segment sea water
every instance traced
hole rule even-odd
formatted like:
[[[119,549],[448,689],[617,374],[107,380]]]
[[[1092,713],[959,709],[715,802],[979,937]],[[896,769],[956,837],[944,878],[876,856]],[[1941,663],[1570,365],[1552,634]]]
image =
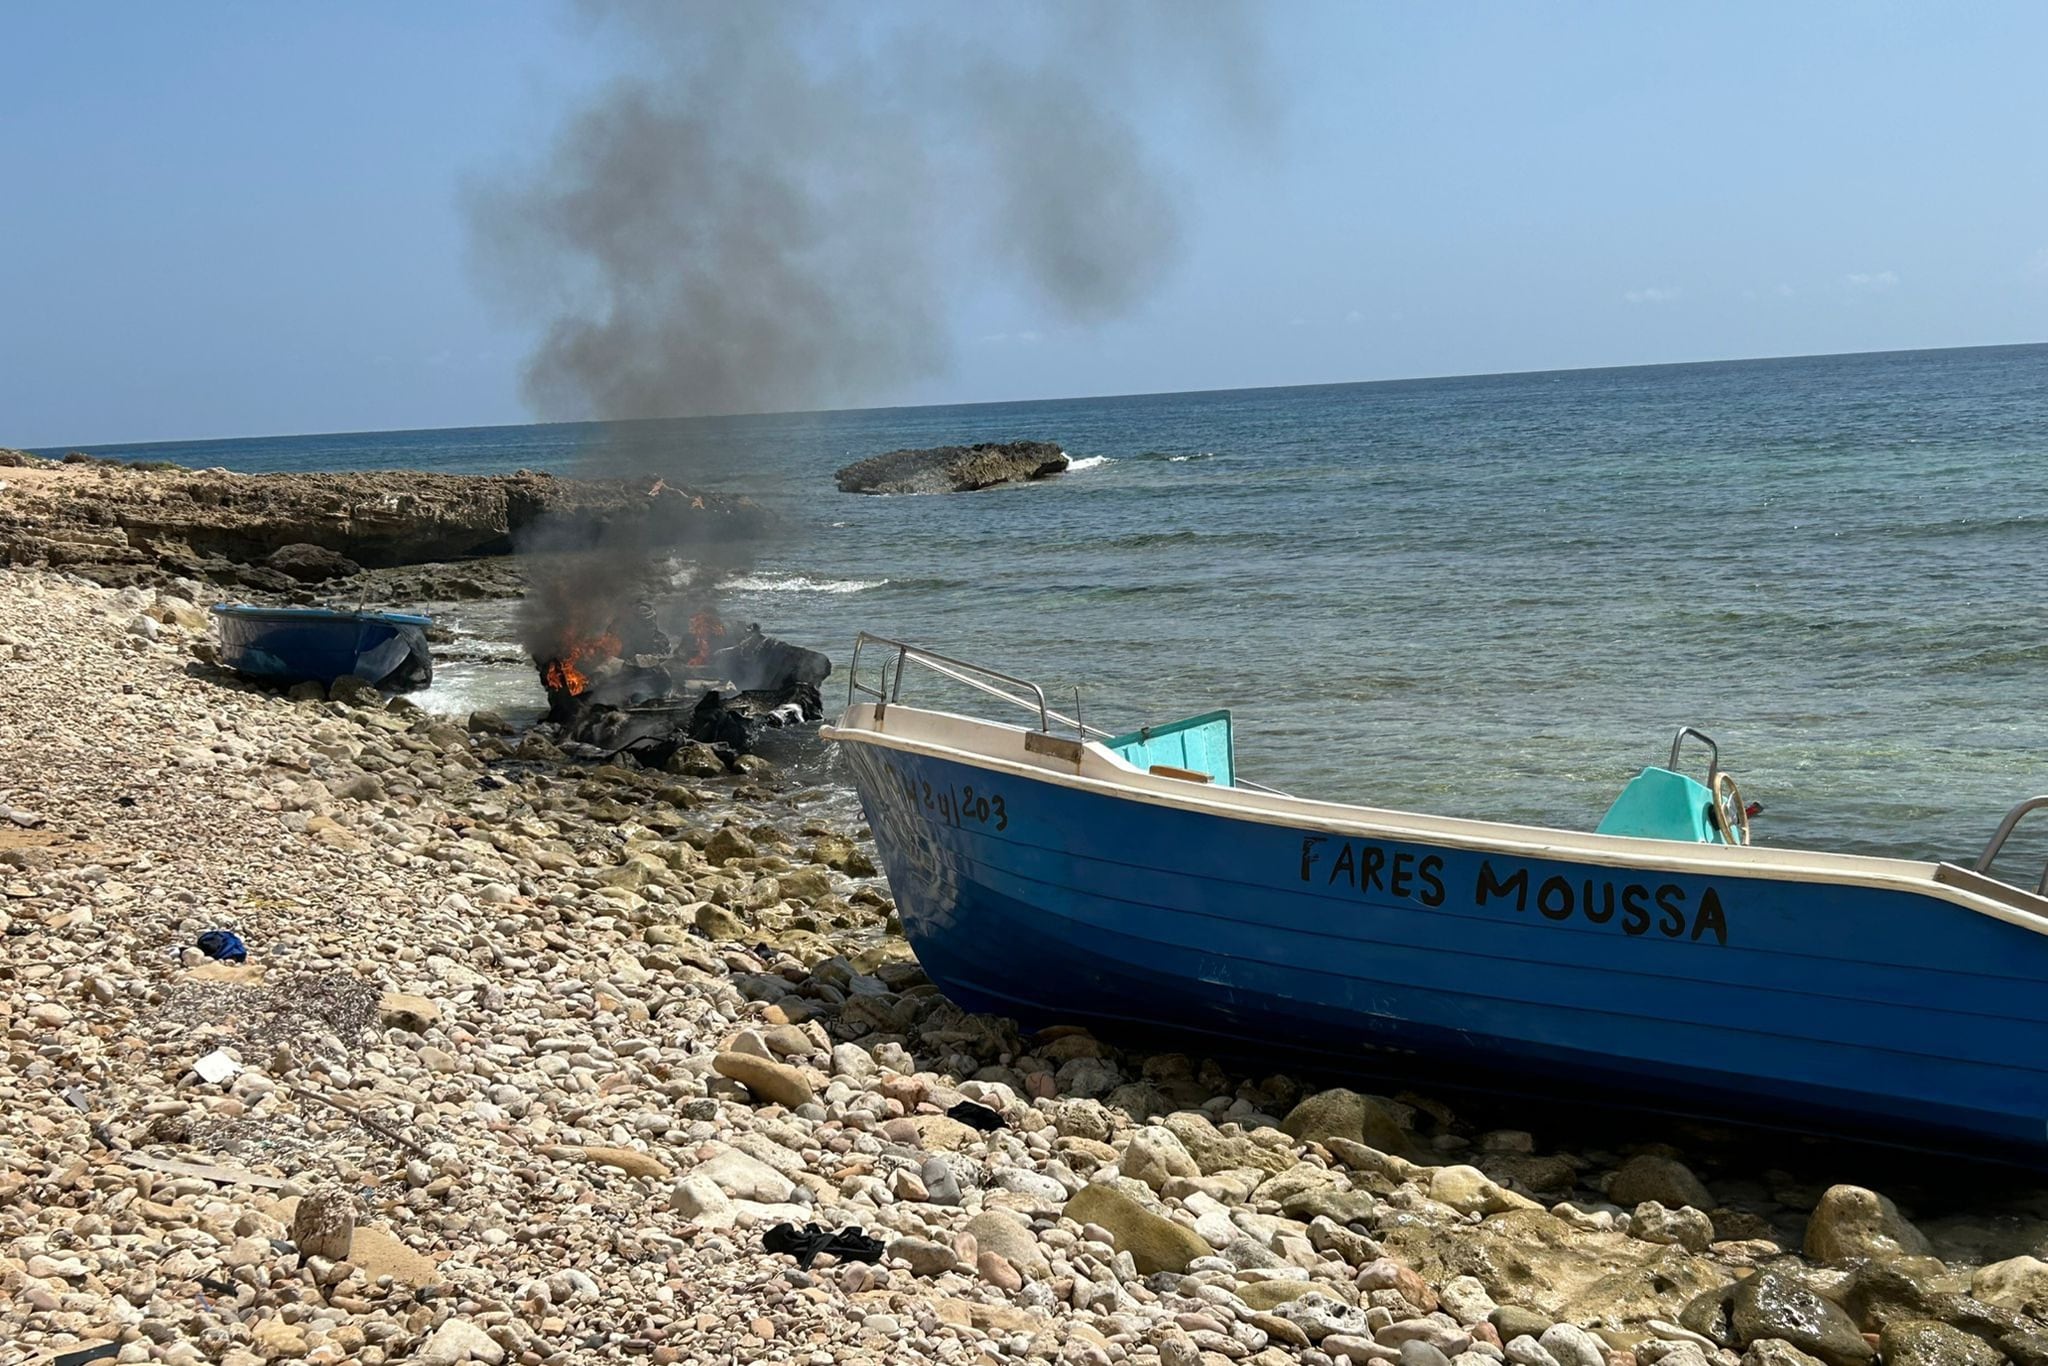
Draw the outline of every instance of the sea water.
[[[1972,856],[2013,801],[2048,789],[2042,586],[2048,563],[2048,345],[748,418],[363,434],[96,448],[99,453],[255,471],[406,467],[454,472],[654,470],[768,504],[784,529],[755,561],[725,574],[725,615],[828,652],[840,668],[826,690],[835,706],[856,628],[914,641],[1039,680],[1056,702],[1109,729],[1231,707],[1242,775],[1304,796],[1589,829],[1636,770],[1664,760],[1676,726],[1704,728],[1752,801],[1759,843],[1926,857]],[[1030,438],[1058,441],[1075,460],[1063,478],[966,495],[878,498],[837,493],[836,467],[896,447]],[[468,639],[435,688],[443,705],[540,706],[504,604],[443,607]],[[2046,843],[2031,841],[2008,871],[2031,882]]]

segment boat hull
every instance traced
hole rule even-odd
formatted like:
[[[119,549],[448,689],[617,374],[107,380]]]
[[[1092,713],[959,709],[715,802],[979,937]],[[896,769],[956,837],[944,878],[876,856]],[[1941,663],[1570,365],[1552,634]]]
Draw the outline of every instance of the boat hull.
[[[1813,1124],[1884,1142],[1936,1136],[2048,1149],[2048,934],[1913,890],[1756,875],[1729,849],[1726,872],[1660,864],[1652,841],[1605,841],[1605,848],[1649,847],[1639,864],[1399,837],[1367,826],[1227,810],[1227,799],[1184,804],[916,742],[914,720],[891,708],[886,734],[843,722],[837,729],[910,941],[933,982],[964,1008],[1012,1015],[1030,1027],[1066,1021],[1203,1036],[1213,1052],[1283,1054],[1354,1072],[1406,1071],[1420,1055],[1450,1079],[1509,1079],[1533,1092],[1559,1080],[1596,1085],[1613,1102]]]
[[[425,635],[429,618],[397,613],[347,612],[313,608],[264,608],[238,604],[217,606],[213,610],[223,664],[244,676],[282,684],[317,682],[324,686],[349,675],[396,690],[424,687],[432,682],[432,657]]]

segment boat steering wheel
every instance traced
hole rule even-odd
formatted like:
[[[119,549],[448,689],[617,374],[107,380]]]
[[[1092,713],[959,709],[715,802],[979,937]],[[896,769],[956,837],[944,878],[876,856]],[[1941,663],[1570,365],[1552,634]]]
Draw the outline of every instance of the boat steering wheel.
[[[1750,824],[1747,809],[1732,774],[1718,770],[1711,779],[1712,800],[1709,808],[1713,823],[1727,845],[1746,846],[1750,841]]]

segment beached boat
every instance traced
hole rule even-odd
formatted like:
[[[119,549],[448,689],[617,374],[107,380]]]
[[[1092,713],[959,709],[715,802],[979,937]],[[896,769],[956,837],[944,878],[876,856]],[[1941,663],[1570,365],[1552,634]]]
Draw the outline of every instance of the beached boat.
[[[909,938],[930,978],[957,1004],[1041,1026],[1058,1022],[1203,1036],[1212,1051],[1321,1060],[1323,1071],[1401,1072],[1403,1057],[1425,1056],[1443,1077],[1540,1092],[1554,1078],[1590,1084],[1633,1105],[1815,1125],[1892,1142],[1956,1138],[2048,1150],[2048,897],[1991,877],[1991,863],[2014,824],[2048,797],[2016,806],[1974,866],[1751,847],[1736,785],[1711,760],[1706,784],[1677,771],[1692,730],[1681,731],[1668,765],[1643,770],[1591,833],[1294,799],[1236,777],[1227,713],[1114,737],[1053,711],[1033,683],[866,634],[856,644],[847,709],[825,735],[841,744]],[[1030,721],[1018,727],[902,703],[906,672],[915,666],[1025,707]]]
[[[427,686],[432,680],[432,658],[425,632],[432,622],[427,617],[398,613],[338,610],[309,607],[263,607],[244,604],[222,604],[212,608],[224,665],[243,675],[275,683],[318,682],[325,686],[348,674],[395,691]]]

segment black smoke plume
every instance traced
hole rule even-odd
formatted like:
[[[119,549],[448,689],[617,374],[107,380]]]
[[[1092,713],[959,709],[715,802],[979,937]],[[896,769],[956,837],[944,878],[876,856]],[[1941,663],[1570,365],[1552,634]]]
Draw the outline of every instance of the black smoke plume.
[[[1185,137],[1242,132],[1262,105],[1254,14],[1242,0],[866,5],[743,0],[591,0],[578,13],[618,69],[531,166],[469,188],[464,201],[480,272],[492,294],[539,337],[522,375],[523,395],[541,418],[610,420],[811,409],[875,403],[947,368],[955,308],[969,295],[994,292],[1036,301],[1063,322],[1096,323],[1130,310],[1168,274],[1182,239],[1186,184],[1144,129],[1170,125]],[[644,437],[631,443],[639,469],[687,485],[692,463],[688,445],[647,457]],[[620,473],[617,442],[600,438],[589,462]],[[621,556],[645,556],[645,535],[620,537]],[[591,574],[590,592],[621,575]]]

